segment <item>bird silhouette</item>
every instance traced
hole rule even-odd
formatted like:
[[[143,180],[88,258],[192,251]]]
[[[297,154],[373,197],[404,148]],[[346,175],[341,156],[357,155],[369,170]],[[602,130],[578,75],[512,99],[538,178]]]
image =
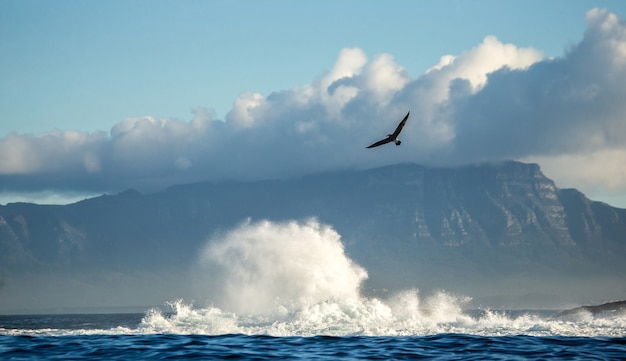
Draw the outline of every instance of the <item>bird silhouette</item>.
[[[373,148],[387,143],[394,142],[397,146],[401,144],[401,141],[397,138],[405,125],[408,118],[409,118],[410,110],[403,119],[398,125],[395,130],[392,134],[388,134],[386,138],[378,141],[374,143],[367,147],[365,148]]]

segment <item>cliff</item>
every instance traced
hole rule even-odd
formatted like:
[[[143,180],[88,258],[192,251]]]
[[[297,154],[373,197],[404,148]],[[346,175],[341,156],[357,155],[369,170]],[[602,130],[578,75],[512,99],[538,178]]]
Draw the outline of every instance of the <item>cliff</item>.
[[[131,190],[114,195],[105,195],[68,205],[9,204],[0,208],[0,270],[6,274],[50,269],[126,271],[184,267],[194,260],[200,248],[212,234],[230,229],[246,219],[292,220],[313,217],[337,229],[350,256],[369,271],[371,288],[420,287],[463,287],[469,282],[527,278],[585,277],[589,275],[623,277],[626,271],[626,211],[590,200],[574,189],[560,189],[533,164],[505,162],[449,168],[431,168],[413,164],[401,164],[362,171],[346,171],[317,174],[294,179],[245,182],[209,182],[174,186],[158,193],[144,194]]]

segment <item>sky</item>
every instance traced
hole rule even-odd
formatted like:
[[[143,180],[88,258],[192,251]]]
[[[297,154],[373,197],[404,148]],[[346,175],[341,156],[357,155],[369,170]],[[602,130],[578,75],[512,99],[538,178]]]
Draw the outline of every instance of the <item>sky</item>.
[[[578,188],[590,198],[626,209],[626,1],[608,1],[353,1],[158,1],[4,0],[0,2],[0,188],[0,205],[9,202],[64,203],[103,193],[115,193],[130,188],[151,193],[175,184],[208,180],[281,178],[341,169],[362,169],[403,162],[447,166],[512,159],[537,163],[559,188]],[[365,149],[370,144],[391,132],[409,109],[412,113],[401,135],[402,145]]]

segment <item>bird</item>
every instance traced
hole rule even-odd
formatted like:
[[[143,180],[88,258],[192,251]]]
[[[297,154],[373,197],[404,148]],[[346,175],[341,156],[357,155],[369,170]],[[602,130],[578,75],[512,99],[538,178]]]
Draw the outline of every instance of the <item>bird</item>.
[[[408,118],[409,118],[410,110],[403,119],[398,125],[395,130],[392,134],[388,134],[386,138],[378,141],[374,143],[367,147],[365,148],[373,148],[387,143],[394,142],[396,146],[400,145],[401,141],[397,138],[405,125]]]

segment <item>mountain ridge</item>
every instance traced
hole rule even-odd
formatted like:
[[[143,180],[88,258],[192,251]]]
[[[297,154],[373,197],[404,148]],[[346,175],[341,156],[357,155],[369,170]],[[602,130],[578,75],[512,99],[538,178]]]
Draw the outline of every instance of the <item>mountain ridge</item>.
[[[331,225],[348,223],[382,223],[403,219],[415,229],[412,238],[451,247],[467,245],[500,246],[528,246],[534,242],[560,247],[619,240],[624,227],[626,211],[600,202],[591,201],[576,189],[558,189],[553,182],[542,174],[538,165],[515,162],[475,165],[450,168],[436,168],[406,163],[359,171],[328,172],[284,180],[202,182],[172,186],[160,192],[145,194],[131,188],[114,195],[103,195],[67,205],[38,205],[26,203],[13,203],[0,207],[0,232],[5,248],[7,237],[16,241],[24,248],[35,240],[56,235],[59,245],[59,252],[65,254],[62,248],[92,237],[98,238],[112,232],[119,238],[126,232],[134,235],[155,236],[152,230],[157,229],[159,239],[169,232],[172,237],[183,232],[192,237],[206,237],[214,229],[234,226],[245,218],[286,220],[317,217]],[[191,227],[197,226],[211,214],[213,227],[200,227],[201,231],[195,234]],[[350,218],[356,208],[365,222]],[[40,258],[35,251],[29,253],[35,258]],[[97,221],[107,217],[106,224]],[[113,230],[105,224],[116,225]],[[363,216],[369,208],[369,216]]]
[[[314,218],[333,227],[341,235],[347,254],[369,271],[369,288],[435,287],[464,288],[469,281],[475,285],[499,279],[503,285],[511,279],[530,278],[553,279],[595,276],[624,277],[626,270],[622,260],[626,257],[626,210],[590,200],[575,189],[560,189],[542,173],[538,165],[511,161],[505,162],[441,168],[405,163],[358,171],[348,170],[315,174],[289,179],[249,181],[202,182],[172,186],[160,192],[145,194],[129,189],[114,195],[104,195],[61,206],[14,203],[0,208],[0,272],[12,274],[40,269],[77,271],[88,270],[114,270],[121,273],[170,268],[183,268],[196,258],[199,251],[211,236],[235,227],[246,219],[280,221]]]

